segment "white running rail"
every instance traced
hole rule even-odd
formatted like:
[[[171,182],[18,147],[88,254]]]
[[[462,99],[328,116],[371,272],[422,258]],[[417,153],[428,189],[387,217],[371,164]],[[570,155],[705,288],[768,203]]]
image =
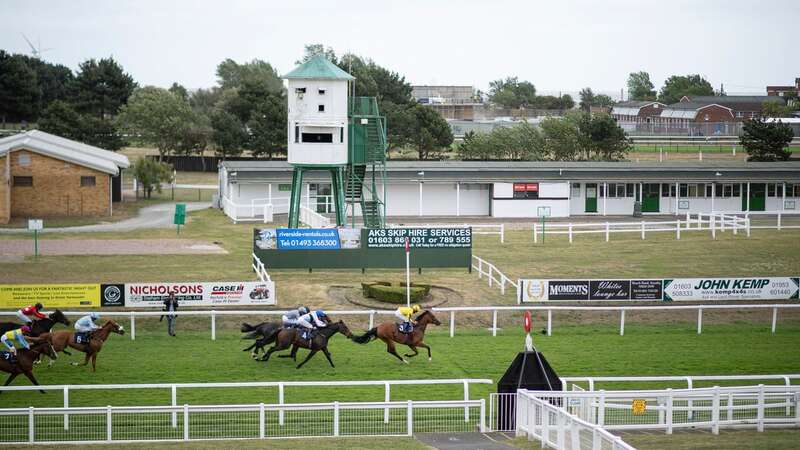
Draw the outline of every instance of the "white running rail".
[[[477,271],[479,279],[486,277],[489,287],[495,285],[499,287],[502,295],[505,295],[506,291],[506,284],[508,284],[516,289],[519,286],[504,274],[491,263],[475,255],[471,255],[474,261],[472,264],[472,268]]]
[[[562,408],[552,404],[545,399],[538,398],[535,392],[519,390],[516,396],[516,436],[527,436],[530,440],[537,439],[542,443],[542,448],[548,447],[560,450],[592,450],[599,449],[622,450],[635,450],[635,448],[626,443],[619,437],[612,434],[602,427],[584,420]]]
[[[750,221],[748,217],[739,217],[733,214],[717,213],[703,213],[693,214],[687,213],[685,220],[665,221],[649,221],[645,220],[630,222],[553,223],[548,223],[544,225],[533,223],[533,239],[535,244],[548,235],[567,235],[570,243],[573,243],[574,235],[589,234],[604,234],[606,242],[610,241],[610,234],[615,233],[639,233],[642,240],[646,239],[647,233],[660,232],[669,232],[674,233],[677,239],[681,239],[681,234],[690,231],[708,231],[715,240],[718,232],[724,232],[730,230],[735,235],[742,230],[749,238],[750,234]]]
[[[643,383],[655,383],[671,385],[676,384],[670,387],[692,389],[699,383],[707,384],[713,382],[737,382],[744,381],[751,382],[756,381],[763,382],[768,381],[780,382],[785,386],[791,386],[793,380],[800,380],[800,374],[771,374],[769,375],[729,375],[675,376],[578,376],[561,377],[563,391],[571,388],[581,387],[573,383],[586,383],[586,390],[592,391],[597,390],[600,383],[613,383],[616,387],[623,383],[633,383],[640,387]]]
[[[44,408],[0,408],[0,443],[7,444],[176,441],[291,438],[306,437],[371,436],[412,436],[414,432],[484,432],[485,400],[467,401],[340,402],[281,405],[276,404],[200,405],[164,406]],[[461,408],[468,410],[468,419],[464,422],[460,412]],[[384,421],[384,411],[389,411],[388,421]],[[74,419],[72,427],[68,418]]]
[[[272,282],[271,278],[266,269],[262,261],[258,257],[255,253],[251,253],[253,260],[252,267],[259,279],[263,282]]]
[[[389,228],[472,228],[472,235],[499,235],[501,244],[504,243],[504,238],[505,224],[463,224],[441,223],[428,223],[424,224],[389,224]]]
[[[755,229],[775,229],[779,231],[783,229],[800,229],[800,215],[800,211],[765,211],[753,212],[743,213],[743,217],[752,221],[756,221],[756,224],[750,226]],[[774,220],[774,223],[765,223],[770,219]],[[784,219],[794,219],[787,223]]]

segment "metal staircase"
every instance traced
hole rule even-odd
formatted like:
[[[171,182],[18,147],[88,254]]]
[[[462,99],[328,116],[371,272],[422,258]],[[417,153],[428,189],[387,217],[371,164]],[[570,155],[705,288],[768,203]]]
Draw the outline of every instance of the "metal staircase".
[[[385,226],[385,187],[379,193],[378,184],[384,187],[386,179],[386,121],[379,113],[376,99],[372,97],[351,97],[349,108],[349,161],[345,191],[345,200],[348,206],[351,219],[351,225],[355,226],[356,203],[360,207],[364,228],[379,228]]]

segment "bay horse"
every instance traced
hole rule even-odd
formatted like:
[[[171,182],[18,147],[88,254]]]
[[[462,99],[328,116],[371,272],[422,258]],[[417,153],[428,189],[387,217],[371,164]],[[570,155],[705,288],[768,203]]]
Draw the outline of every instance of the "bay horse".
[[[87,353],[86,344],[75,344],[74,331],[60,331],[52,333],[52,341],[55,351],[70,354],[64,350],[69,347],[85,353],[85,362],[81,365],[86,366],[91,358],[92,364],[92,371],[96,373],[96,357],[111,332],[121,335],[125,333],[123,326],[117,324],[116,322],[109,320],[103,326],[91,333],[89,340],[89,350]],[[72,362],[72,366],[80,363]]]
[[[256,339],[256,342],[242,350],[243,351],[251,350],[251,356],[254,360],[257,356],[259,351],[263,350],[263,347],[274,342],[278,332],[279,332],[282,327],[282,323],[278,322],[263,322],[256,325],[251,325],[247,323],[243,323],[240,330],[243,333],[247,333],[240,338],[243,339]]]
[[[373,328],[363,335],[353,337],[353,341],[360,344],[365,344],[376,338],[381,340],[387,345],[387,352],[398,358],[402,362],[408,364],[408,361],[397,353],[395,343],[406,345],[415,353],[411,354],[406,354],[403,356],[411,358],[419,354],[417,347],[421,347],[427,349],[429,362],[431,359],[431,350],[429,346],[424,343],[424,335],[428,324],[441,325],[441,322],[429,310],[425,310],[417,317],[413,332],[408,334],[400,332],[395,321],[385,322]]]
[[[52,359],[57,359],[57,353],[53,347],[50,334],[46,333],[38,337],[26,337],[32,342],[36,342],[28,349],[18,349],[16,359],[18,360],[13,364],[4,359],[0,359],[0,371],[5,372],[10,374],[4,385],[7,386],[20,374],[24,374],[33,384],[38,386],[39,384],[33,374],[33,365],[35,360],[43,353]],[[39,391],[43,394],[47,392],[43,390]]]
[[[37,336],[43,333],[48,333],[56,323],[60,323],[66,326],[70,326],[70,322],[60,310],[56,310],[49,314],[48,317],[34,321],[31,326],[31,331],[30,336]],[[0,325],[0,334],[19,328],[23,325],[12,322],[2,322]]]
[[[281,355],[285,357],[290,357],[296,361],[296,353],[299,348],[305,348],[310,350],[308,356],[295,368],[299,369],[315,355],[320,350],[324,353],[331,367],[335,367],[327,347],[329,339],[335,334],[340,332],[348,338],[352,338],[352,333],[342,320],[339,321],[322,328],[318,328],[313,336],[310,340],[301,338],[302,329],[296,328],[283,328],[277,333],[276,342],[274,346],[270,348],[260,360],[267,362],[273,352],[285,350],[291,346],[292,350],[290,355]]]

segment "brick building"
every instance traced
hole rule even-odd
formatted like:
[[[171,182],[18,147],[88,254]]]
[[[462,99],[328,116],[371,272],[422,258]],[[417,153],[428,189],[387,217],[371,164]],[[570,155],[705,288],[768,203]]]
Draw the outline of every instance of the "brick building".
[[[656,101],[627,101],[616,103],[611,110],[611,114],[618,122],[635,123],[650,123],[654,117],[658,117],[667,105]]]
[[[795,78],[795,85],[766,86],[767,96],[792,97],[800,97],[800,77]]]
[[[113,208],[112,202],[121,200],[121,171],[130,166],[126,156],[35,130],[0,139],[0,223],[8,223],[12,217],[111,216]]]

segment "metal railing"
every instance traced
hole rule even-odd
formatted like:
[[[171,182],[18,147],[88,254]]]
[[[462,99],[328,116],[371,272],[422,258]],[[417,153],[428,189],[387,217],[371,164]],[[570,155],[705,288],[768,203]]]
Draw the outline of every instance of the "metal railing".
[[[755,386],[720,387],[689,389],[635,390],[613,391],[518,391],[518,416],[520,396],[531,396],[578,417],[586,422],[611,430],[658,429],[670,434],[676,428],[708,428],[716,435],[721,427],[755,428],[760,432],[767,426],[800,426],[800,386],[760,385]]]
[[[0,443],[69,443],[195,440],[218,439],[260,439],[302,437],[375,436],[412,436],[414,432],[484,432],[485,400],[469,401],[342,402],[281,405],[271,404],[209,405],[53,408],[0,408]],[[466,422],[461,415],[462,408],[469,412]],[[385,411],[389,411],[388,421],[384,420]]]
[[[800,380],[800,374],[774,374],[770,375],[723,375],[679,376],[574,376],[560,377],[564,391],[577,387],[583,388],[573,383],[586,383],[586,390],[593,391],[597,390],[599,383],[612,383],[616,386],[622,383],[634,383],[639,386],[643,383],[661,383],[678,382],[684,386],[673,386],[679,389],[685,388],[690,389],[695,388],[697,383],[755,381],[779,381],[785,386],[792,386],[792,380]]]
[[[239,204],[235,203],[227,197],[223,196],[220,200],[222,205],[223,212],[232,219],[234,223],[250,221],[255,221],[268,223],[273,221],[273,206],[267,203],[261,204],[257,204],[253,203],[255,200],[249,204]],[[260,217],[257,213],[261,213]]]
[[[498,235],[500,238],[500,243],[504,244],[505,224],[463,224],[441,223],[426,223],[424,224],[389,224],[388,227],[393,228],[472,228],[472,235]]]
[[[300,208],[299,222],[308,226],[311,228],[326,228],[332,226],[331,222],[329,218],[323,215],[318,213],[307,206],[301,205]]]
[[[258,257],[255,253],[251,253],[253,260],[252,267],[254,271],[258,277],[262,282],[272,282],[271,278],[266,269],[262,261]]]
[[[553,404],[547,399],[539,398],[537,392],[519,390],[516,396],[516,413],[515,418],[517,435],[540,440],[544,449],[545,446],[561,450],[603,449],[618,450],[635,450],[635,448],[626,443],[619,437],[612,434],[601,426],[584,420],[562,408]]]
[[[676,239],[681,239],[681,232],[694,231],[710,231],[712,238],[716,239],[717,232],[731,231],[735,236],[741,229],[749,238],[751,229],[749,217],[739,217],[733,214],[719,213],[699,213],[695,214],[687,213],[685,220],[665,221],[612,222],[580,223],[555,223],[540,225],[535,222],[533,224],[533,242],[538,244],[540,237],[543,242],[547,235],[568,235],[569,243],[573,243],[573,236],[581,234],[605,234],[605,242],[609,242],[611,233],[639,233],[644,241],[648,232],[670,232],[675,233]]]
[[[481,258],[476,255],[472,255],[473,260],[478,262],[477,264],[473,263],[472,268],[477,271],[478,277],[480,279],[485,276],[488,282],[489,287],[495,285],[499,287],[502,295],[505,295],[506,288],[504,287],[508,284],[516,289],[518,288],[517,282],[515,283],[498,269],[491,263]]]

